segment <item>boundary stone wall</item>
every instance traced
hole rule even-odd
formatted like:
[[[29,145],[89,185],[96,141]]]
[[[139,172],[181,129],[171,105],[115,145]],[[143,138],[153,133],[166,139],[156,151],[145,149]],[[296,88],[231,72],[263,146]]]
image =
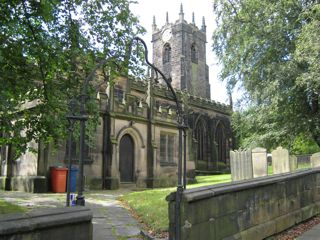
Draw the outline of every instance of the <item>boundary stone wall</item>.
[[[92,239],[92,214],[91,210],[85,207],[70,207],[68,208],[60,208],[44,209],[22,214],[8,214],[0,216],[0,240],[48,240],[67,239],[88,240]]]
[[[320,213],[320,168],[303,170],[293,173],[286,173],[231,183],[220,184],[187,190],[183,192],[181,203],[181,240],[194,239],[198,240],[205,239],[237,239],[252,240],[263,239],[274,234],[282,231],[294,225]],[[167,200],[169,204],[169,239],[175,239],[175,224],[174,220],[175,206],[175,192],[167,196]]]

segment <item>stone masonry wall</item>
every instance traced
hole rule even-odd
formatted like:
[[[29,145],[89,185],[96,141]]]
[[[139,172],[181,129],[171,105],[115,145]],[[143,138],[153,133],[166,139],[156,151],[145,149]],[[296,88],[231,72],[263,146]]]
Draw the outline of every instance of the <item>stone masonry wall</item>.
[[[194,239],[198,240],[203,239],[238,239],[253,240],[262,239],[284,230],[315,215],[320,213],[320,168],[291,173],[281,174],[269,177],[262,177],[258,179],[242,181],[235,183],[221,184],[187,190],[183,193],[181,205],[181,240]],[[170,239],[175,239],[174,221],[175,203],[175,193],[173,193],[166,198],[169,202],[169,225]]]
[[[43,209],[40,211],[36,211],[24,214],[13,214],[1,215],[0,220],[0,239],[5,240],[48,240],[67,239],[88,240],[92,240],[92,213],[90,209],[82,207],[74,207],[70,208],[65,208]]]

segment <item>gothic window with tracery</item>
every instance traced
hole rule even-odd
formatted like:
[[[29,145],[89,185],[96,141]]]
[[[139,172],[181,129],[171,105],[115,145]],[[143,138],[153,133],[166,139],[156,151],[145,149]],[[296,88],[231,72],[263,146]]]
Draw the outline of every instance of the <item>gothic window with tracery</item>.
[[[197,124],[195,133],[195,137],[197,141],[197,160],[208,160],[206,159],[207,153],[207,146],[208,142],[207,137],[207,130],[203,121],[200,120]]]
[[[220,162],[222,162],[226,163],[226,156],[227,144],[227,140],[225,132],[225,129],[222,123],[219,123],[216,129],[215,139],[217,148],[217,155],[218,159],[216,159]]]
[[[171,49],[170,44],[166,43],[168,44],[165,44],[163,52],[163,63],[169,63],[171,60]]]

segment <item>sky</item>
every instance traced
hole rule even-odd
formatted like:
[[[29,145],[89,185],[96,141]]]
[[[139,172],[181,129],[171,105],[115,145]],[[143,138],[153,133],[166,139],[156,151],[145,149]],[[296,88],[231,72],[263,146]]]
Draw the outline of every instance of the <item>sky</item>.
[[[225,84],[218,79],[218,75],[221,68],[218,64],[218,61],[212,50],[212,35],[215,25],[215,18],[213,12],[213,5],[212,0],[137,0],[139,4],[133,4],[131,7],[132,12],[139,17],[140,24],[146,29],[147,33],[142,37],[148,45],[148,50],[152,52],[152,46],[151,42],[153,15],[156,19],[156,25],[160,28],[165,24],[166,16],[166,12],[168,12],[170,22],[172,23],[179,19],[180,6],[181,2],[183,4],[184,18],[188,23],[192,23],[192,12],[194,12],[196,25],[200,28],[202,24],[202,18],[204,15],[207,28],[206,60],[209,67],[209,80],[211,87],[211,99],[219,102],[228,104],[229,102],[225,86]],[[148,59],[152,59],[150,55]]]

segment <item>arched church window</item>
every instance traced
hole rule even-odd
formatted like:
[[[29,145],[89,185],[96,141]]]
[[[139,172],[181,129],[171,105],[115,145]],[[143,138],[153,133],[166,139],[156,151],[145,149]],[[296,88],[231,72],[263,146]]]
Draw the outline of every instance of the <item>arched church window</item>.
[[[217,148],[217,155],[218,159],[216,159],[220,162],[222,162],[226,163],[226,159],[227,143],[226,145],[227,141],[225,131],[225,129],[222,123],[219,123],[216,129],[215,139]]]
[[[174,162],[174,139],[175,135],[171,133],[161,132],[160,135],[160,164],[173,164]]]
[[[197,56],[197,52],[195,43],[194,42],[191,46],[191,60],[193,63],[197,63],[198,61]]]
[[[163,52],[163,63],[169,63],[171,60],[171,49],[170,44],[166,43],[168,44],[165,44]]]
[[[195,137],[197,141],[197,160],[208,160],[206,159],[207,153],[207,143],[208,145],[207,136],[207,130],[203,121],[201,119],[197,124],[195,133]]]

